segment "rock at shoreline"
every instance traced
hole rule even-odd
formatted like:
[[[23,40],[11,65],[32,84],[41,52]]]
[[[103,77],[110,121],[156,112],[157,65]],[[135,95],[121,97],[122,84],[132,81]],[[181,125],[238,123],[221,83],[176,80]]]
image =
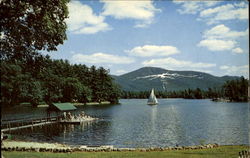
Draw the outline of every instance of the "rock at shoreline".
[[[3,143],[2,150],[7,151],[25,151],[46,152],[59,152],[68,153],[76,151],[87,152],[98,152],[103,151],[101,152],[121,151],[119,152],[126,151],[139,151],[143,152],[152,151],[156,151],[177,150],[187,150],[206,149],[219,147],[219,145],[217,144],[212,144],[193,146],[172,147],[168,147],[164,148],[162,147],[152,148],[154,147],[146,148],[115,148],[111,145],[112,146],[106,145],[108,146],[86,146],[84,145],[72,147],[63,144],[53,143],[44,143],[32,142],[12,141],[4,141]]]

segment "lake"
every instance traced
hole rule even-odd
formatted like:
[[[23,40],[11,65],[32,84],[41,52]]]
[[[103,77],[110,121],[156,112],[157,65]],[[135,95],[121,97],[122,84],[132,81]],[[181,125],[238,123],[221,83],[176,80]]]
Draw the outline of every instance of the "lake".
[[[187,99],[159,99],[159,105],[153,106],[146,105],[147,99],[121,99],[119,105],[87,106],[78,107],[79,110],[84,110],[87,115],[96,116],[103,119],[97,121],[86,123],[79,125],[66,125],[56,124],[33,128],[33,130],[29,129],[19,130],[14,132],[16,138],[34,141],[47,142],[54,142],[63,143],[71,145],[113,145],[116,147],[158,147],[199,145],[202,143],[216,143],[224,145],[249,144],[249,103],[236,103],[214,102],[207,99],[203,100]],[[30,108],[26,107],[21,110],[17,108],[2,110],[2,119],[23,117],[46,116],[45,108]]]

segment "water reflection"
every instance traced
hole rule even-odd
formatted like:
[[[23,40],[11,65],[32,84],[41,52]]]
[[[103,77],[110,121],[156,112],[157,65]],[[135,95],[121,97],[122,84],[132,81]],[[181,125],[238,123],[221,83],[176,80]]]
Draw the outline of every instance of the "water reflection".
[[[151,109],[151,118],[152,126],[151,130],[157,129],[156,128],[156,123],[157,119],[156,121],[157,117],[157,112],[158,108],[157,107],[159,106],[153,106]]]
[[[217,107],[218,106],[216,111],[212,111],[209,109],[207,109],[207,114],[205,115],[207,125],[206,132],[207,130],[206,139],[211,142],[219,139],[223,145],[228,143],[231,144],[237,144],[237,142],[245,142],[243,141],[249,138],[243,138],[238,136],[241,135],[245,135],[250,132],[246,130],[238,130],[243,127],[249,123],[246,118],[247,118],[247,113],[242,108],[238,108],[241,106],[240,103],[227,103],[228,104],[232,104],[235,106],[224,106],[221,104],[226,104],[224,103],[217,103]],[[241,117],[235,117],[236,115],[239,116],[243,116]],[[215,116],[220,116],[220,118],[219,119]]]
[[[38,141],[55,142],[63,143],[71,145],[114,145],[118,147],[160,147],[182,145],[199,145],[202,139],[207,143],[230,144],[248,144],[249,130],[247,126],[249,124],[248,119],[249,112],[247,103],[218,103],[207,100],[195,100],[173,99],[160,99],[160,104],[156,106],[147,106],[147,100],[139,99],[131,99],[129,100],[121,100],[122,105],[112,106],[89,106],[79,107],[80,111],[84,110],[87,115],[103,118],[102,120],[92,122],[88,122],[78,125],[68,125],[56,124],[37,127],[15,131],[13,134],[18,135],[18,139],[25,139]],[[18,111],[10,111],[6,114],[19,117],[24,115],[22,112],[19,116]],[[23,112],[28,116],[33,116],[32,111]],[[2,113],[5,117],[7,116]]]
[[[178,110],[178,107],[172,104],[169,105],[165,104],[166,107],[167,105],[167,111],[168,111],[165,117],[166,123],[163,125],[166,125],[165,128],[163,126],[162,129],[165,129],[163,133],[162,132],[163,137],[167,138],[166,139],[166,142],[167,146],[172,146],[179,145],[179,144],[181,140],[181,136],[183,135],[182,131],[182,127],[180,123],[180,114]]]

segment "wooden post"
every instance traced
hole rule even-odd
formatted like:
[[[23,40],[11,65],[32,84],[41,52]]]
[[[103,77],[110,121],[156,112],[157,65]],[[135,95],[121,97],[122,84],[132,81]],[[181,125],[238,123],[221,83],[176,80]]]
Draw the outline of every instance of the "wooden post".
[[[8,122],[9,126],[9,133],[10,131],[10,122]]]
[[[32,120],[32,124],[31,129],[33,133],[33,118]]]

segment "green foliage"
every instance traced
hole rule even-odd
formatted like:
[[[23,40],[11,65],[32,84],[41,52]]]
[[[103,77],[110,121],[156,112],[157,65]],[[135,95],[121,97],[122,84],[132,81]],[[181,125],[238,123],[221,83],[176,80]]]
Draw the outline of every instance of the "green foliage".
[[[70,65],[67,60],[51,60],[48,56],[44,57],[42,56],[38,56],[33,58],[37,60],[32,61],[33,64],[20,62],[16,62],[4,60],[1,64],[1,81],[2,79],[1,88],[2,95],[1,99],[2,105],[15,105],[21,102],[29,102],[35,107],[39,102],[44,101],[48,103],[53,102],[79,102],[86,103],[92,101],[97,102],[105,101],[109,101],[112,103],[118,103],[119,92],[119,88],[113,81],[108,71],[101,67],[99,68],[92,67],[90,69],[84,65]],[[34,67],[29,67],[34,64]]]
[[[41,100],[42,102],[43,97],[43,93],[41,85],[39,81],[34,81],[36,80],[31,79],[31,81],[27,81],[30,79],[25,79],[20,83],[21,89],[21,93],[19,94],[21,98],[21,100],[28,101],[30,102],[32,106],[36,106],[38,105]]]
[[[239,80],[235,80],[227,81],[223,86],[224,90],[224,94],[226,98],[227,98],[231,101],[247,101],[248,89],[247,90],[248,86],[248,80],[243,77],[242,76]]]
[[[78,79],[70,77],[66,77],[68,78],[62,78],[64,79],[62,85],[63,86],[62,89],[62,96],[63,94],[62,101],[65,102],[72,102],[72,101],[77,99],[77,95],[78,97],[81,93],[82,89],[81,84],[78,80]]]
[[[92,99],[92,91],[89,87],[82,85],[81,86],[81,90],[79,94],[77,96],[77,100],[82,103],[86,103],[91,101]]]
[[[21,86],[20,88],[21,82],[25,75],[21,73],[21,68],[19,65],[15,64],[10,64],[6,62],[2,61],[4,62],[1,62],[1,102],[4,102],[6,105],[17,104],[19,103],[21,99],[19,95],[21,90]]]
[[[2,0],[0,3],[0,19],[1,41],[1,45],[0,50],[1,54],[1,58],[9,58],[15,59],[22,58],[26,58],[32,55],[39,50],[44,50],[48,51],[57,50],[56,46],[63,43],[66,38],[66,33],[65,33],[67,25],[64,21],[68,16],[67,4],[69,0],[45,0],[47,1],[39,0],[32,1],[28,0]]]
[[[112,84],[108,87],[109,89],[107,95],[108,93],[107,100],[110,101],[111,104],[115,104],[119,102],[118,97],[119,99],[121,95],[121,91],[119,86],[113,82],[111,82]]]

